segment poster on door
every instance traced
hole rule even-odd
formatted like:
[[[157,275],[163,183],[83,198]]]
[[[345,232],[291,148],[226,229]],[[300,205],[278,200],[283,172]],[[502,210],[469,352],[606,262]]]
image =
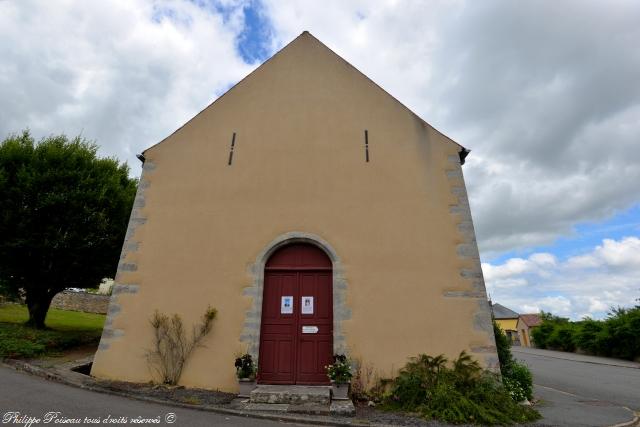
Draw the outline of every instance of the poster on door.
[[[304,296],[302,297],[301,306],[301,310],[302,314],[313,314],[314,312],[314,297],[312,296]]]
[[[293,312],[293,296],[282,296],[281,299],[281,314],[292,314]]]

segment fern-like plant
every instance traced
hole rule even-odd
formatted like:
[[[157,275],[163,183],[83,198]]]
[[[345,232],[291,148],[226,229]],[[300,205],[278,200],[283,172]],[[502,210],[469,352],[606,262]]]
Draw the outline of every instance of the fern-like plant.
[[[453,423],[467,423],[489,425],[531,421],[540,417],[536,410],[518,405],[512,397],[516,393],[506,389],[495,374],[482,369],[477,361],[464,351],[447,366],[447,359],[442,355],[433,357],[424,354],[411,358],[391,384],[391,392],[383,400],[381,409],[398,410],[420,414],[426,418]]]

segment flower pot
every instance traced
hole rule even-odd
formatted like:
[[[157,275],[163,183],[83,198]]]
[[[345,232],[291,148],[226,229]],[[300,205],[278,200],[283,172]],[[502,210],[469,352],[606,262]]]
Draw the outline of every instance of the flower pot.
[[[255,379],[245,378],[240,378],[242,379],[238,379],[239,385],[239,390],[238,397],[241,397],[246,398],[250,397],[250,393],[255,389],[256,385],[256,381]]]
[[[348,394],[349,388],[350,383],[337,383],[332,381],[332,400],[349,400]]]

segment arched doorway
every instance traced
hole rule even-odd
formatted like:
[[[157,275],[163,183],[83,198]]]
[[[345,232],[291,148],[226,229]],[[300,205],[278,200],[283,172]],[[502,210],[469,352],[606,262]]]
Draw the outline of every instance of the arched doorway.
[[[295,243],[284,246],[272,254],[265,265],[259,355],[259,365],[258,382],[265,384],[308,384],[317,385],[329,383],[326,373],[325,366],[332,363],[333,339],[333,306],[332,263],[328,256],[319,248],[311,244],[303,243]]]

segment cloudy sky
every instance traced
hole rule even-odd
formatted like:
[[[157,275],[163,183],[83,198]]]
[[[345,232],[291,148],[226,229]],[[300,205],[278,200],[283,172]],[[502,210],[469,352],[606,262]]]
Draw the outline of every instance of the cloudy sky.
[[[640,13],[640,2],[633,0],[577,1],[398,1],[166,0],[0,0],[0,138],[28,127],[36,137],[63,132],[97,141],[103,154],[127,161],[136,175],[141,171],[134,155],[168,135],[300,33],[308,30],[431,124],[473,151],[464,168],[489,292],[494,300],[520,312],[549,311],[574,318],[605,316],[610,306],[630,306],[640,295]]]

